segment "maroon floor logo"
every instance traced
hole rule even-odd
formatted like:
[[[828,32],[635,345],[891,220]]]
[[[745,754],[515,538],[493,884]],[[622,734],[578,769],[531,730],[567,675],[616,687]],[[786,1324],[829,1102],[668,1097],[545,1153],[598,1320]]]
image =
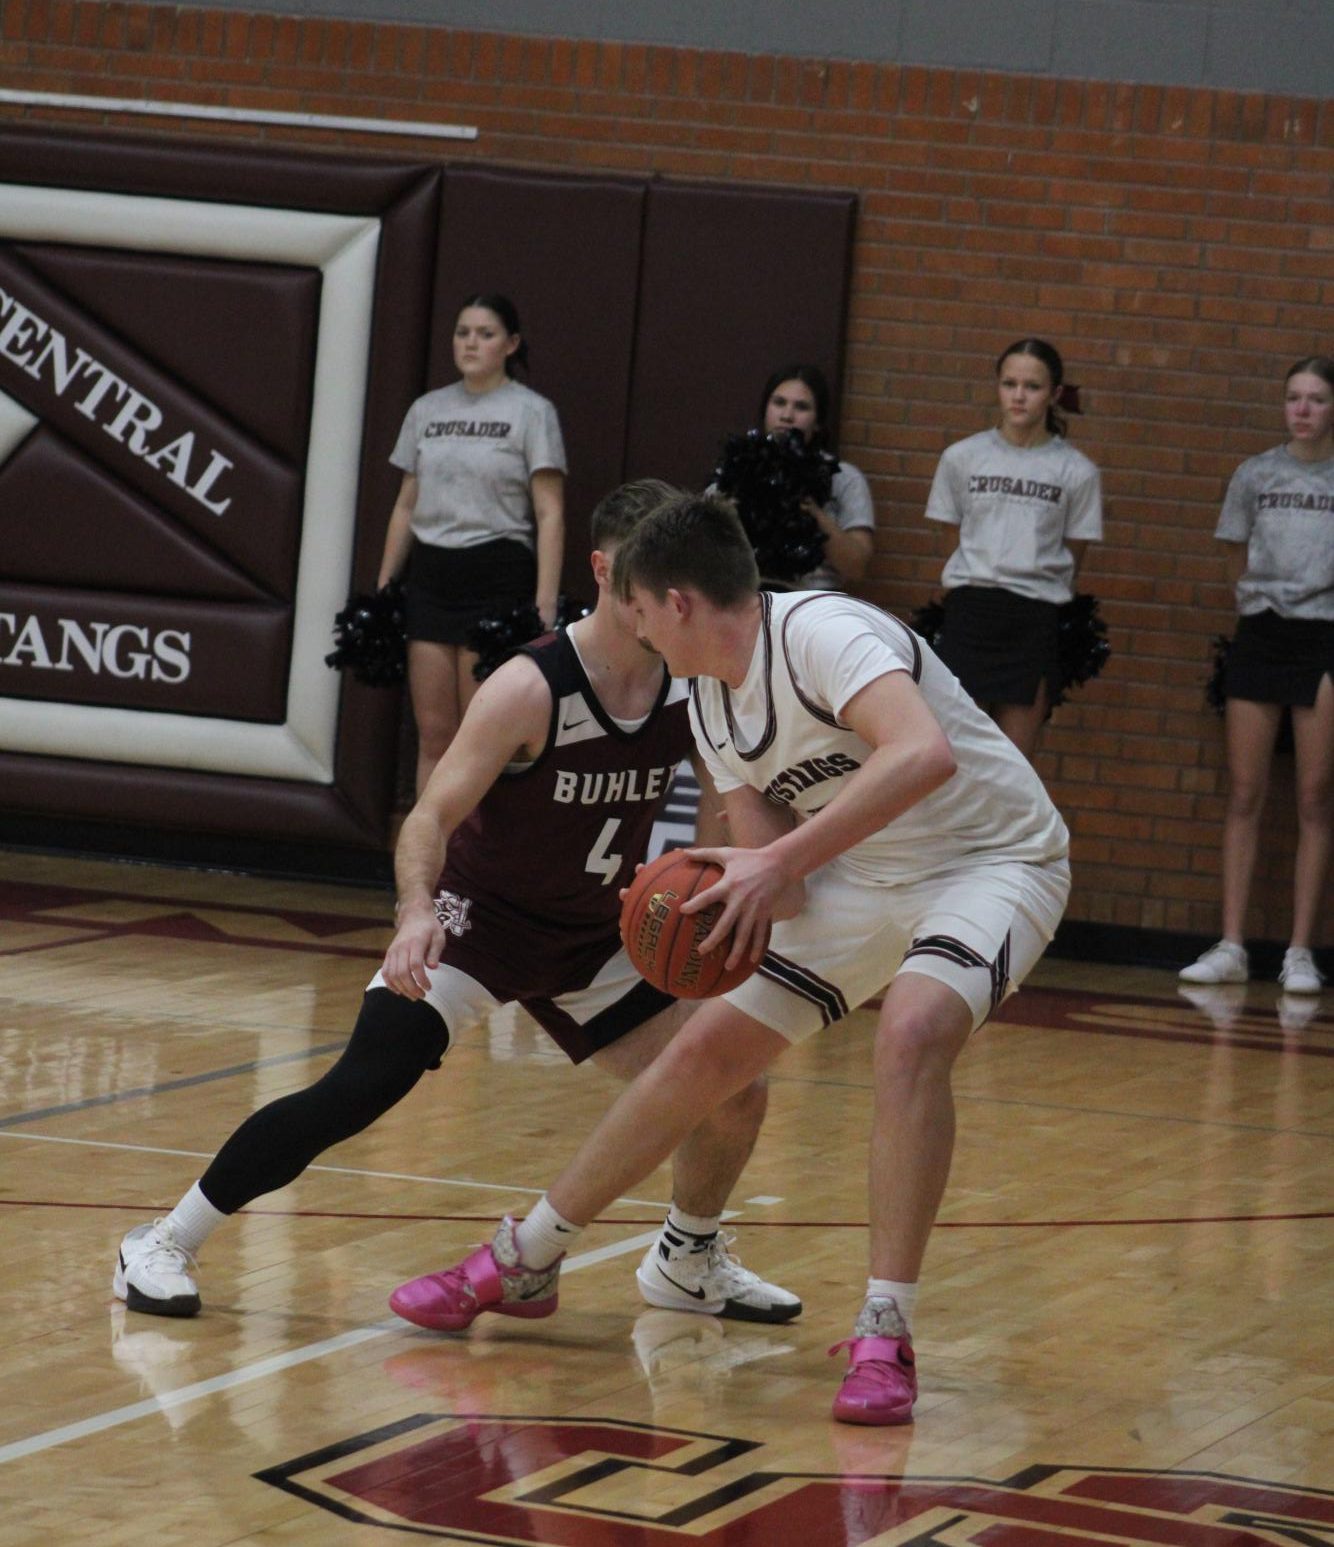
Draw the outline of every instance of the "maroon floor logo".
[[[448,1541],[545,1547],[676,1547],[684,1541],[709,1547],[781,1547],[785,1544],[929,1543],[1061,1547],[1098,1542],[1150,1547],[1274,1547],[1285,1542],[1321,1547],[1334,1542],[1334,1493],[1209,1474],[1034,1466],[1006,1480],[854,1474],[807,1474],[764,1469],[761,1445],[752,1441],[614,1421],[419,1414],[257,1474],[258,1478],[349,1520]],[[642,1495],[657,1502],[651,1513],[633,1508],[635,1473],[645,1473]],[[680,1479],[680,1502],[673,1505],[672,1477]]]

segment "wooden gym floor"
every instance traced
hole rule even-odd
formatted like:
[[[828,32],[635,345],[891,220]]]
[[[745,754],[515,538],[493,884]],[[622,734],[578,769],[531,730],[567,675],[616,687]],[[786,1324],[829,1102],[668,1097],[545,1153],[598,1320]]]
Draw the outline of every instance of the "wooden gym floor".
[[[808,1308],[796,1324],[772,1329],[645,1309],[632,1275],[668,1195],[660,1173],[588,1231],[562,1278],[559,1315],[536,1324],[484,1319],[469,1335],[431,1336],[392,1319],[384,1298],[401,1279],[461,1257],[504,1211],[522,1212],[611,1093],[598,1073],[571,1069],[521,1014],[507,1014],[459,1046],[398,1110],[218,1231],[201,1260],[202,1316],[182,1323],[130,1314],[108,1292],[120,1234],[171,1206],[234,1126],[259,1103],[306,1083],[335,1056],[388,936],[384,893],[0,852],[0,1022],[4,1350],[0,1367],[0,1544],[339,1544],[419,1539],[635,1547],[940,1541],[1002,1547],[1129,1541],[1186,1547],[1331,1542],[1334,1522],[1334,999],[1282,1002],[1267,983],[1186,1000],[1171,973],[1049,962],[968,1049],[957,1071],[960,1144],[917,1315],[922,1394],[913,1428],[858,1431],[827,1419],[841,1363],[825,1350],[847,1332],[863,1278],[870,1016],[862,1012],[779,1062],[765,1133],[734,1201],[742,1260],[802,1294]]]

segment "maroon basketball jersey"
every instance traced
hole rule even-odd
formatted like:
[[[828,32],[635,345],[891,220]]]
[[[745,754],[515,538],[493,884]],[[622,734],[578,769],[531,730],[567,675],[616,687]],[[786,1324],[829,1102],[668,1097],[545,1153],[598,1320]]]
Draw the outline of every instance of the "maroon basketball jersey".
[[[471,917],[489,938],[472,945],[505,955],[507,928],[518,938],[555,934],[570,952],[617,935],[620,907],[619,894],[646,853],[653,824],[662,808],[678,763],[693,750],[686,683],[671,680],[664,670],[662,688],[652,712],[636,730],[624,731],[609,717],[588,680],[568,634],[563,632],[525,647],[551,688],[552,712],[545,746],[533,763],[504,772],[450,839],[440,888],[473,902]]]

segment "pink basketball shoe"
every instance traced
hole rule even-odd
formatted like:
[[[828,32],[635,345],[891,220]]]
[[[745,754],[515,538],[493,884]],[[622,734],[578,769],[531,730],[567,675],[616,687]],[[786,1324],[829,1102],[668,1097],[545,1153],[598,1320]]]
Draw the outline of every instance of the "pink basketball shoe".
[[[865,1336],[848,1338],[834,1345],[828,1352],[832,1355],[845,1348],[849,1349],[849,1365],[833,1405],[832,1416],[840,1422],[864,1425],[893,1425],[910,1423],[917,1392],[917,1381],[911,1339],[905,1334],[899,1337]]]
[[[529,1269],[520,1262],[515,1241],[515,1222],[506,1216],[491,1243],[482,1247],[455,1267],[409,1281],[394,1291],[388,1303],[398,1316],[430,1330],[455,1331],[467,1328],[481,1312],[490,1310],[506,1316],[535,1319],[551,1315],[558,1307],[557,1281],[562,1258],[544,1269]]]

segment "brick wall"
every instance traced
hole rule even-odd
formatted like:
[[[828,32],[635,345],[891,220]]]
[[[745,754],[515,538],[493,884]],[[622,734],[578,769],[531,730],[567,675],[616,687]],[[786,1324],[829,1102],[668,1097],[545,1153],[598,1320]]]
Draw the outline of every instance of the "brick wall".
[[[1105,470],[1107,539],[1084,572],[1110,623],[1114,660],[1049,726],[1039,766],[1074,831],[1076,920],[1214,935],[1224,781],[1220,723],[1202,706],[1212,636],[1233,626],[1221,548],[1210,537],[1226,479],[1239,460],[1281,439],[1280,378],[1294,357],[1332,349],[1334,104],[1278,96],[467,33],[441,29],[69,0],[2,0],[0,80],[13,89],[160,98],[281,110],[476,124],[475,144],[247,126],[186,126],[189,132],[387,154],[856,189],[861,199],[845,377],[842,450],[872,478],[880,521],[870,597],[906,613],[931,595],[941,564],[940,540],[920,516],[940,449],[989,422],[992,355],[1011,338],[1032,330],[1056,341],[1085,400],[1073,437]],[[1291,762],[1280,759],[1250,929],[1259,936],[1285,938],[1294,829]],[[181,134],[179,123],[0,106],[4,117]]]

